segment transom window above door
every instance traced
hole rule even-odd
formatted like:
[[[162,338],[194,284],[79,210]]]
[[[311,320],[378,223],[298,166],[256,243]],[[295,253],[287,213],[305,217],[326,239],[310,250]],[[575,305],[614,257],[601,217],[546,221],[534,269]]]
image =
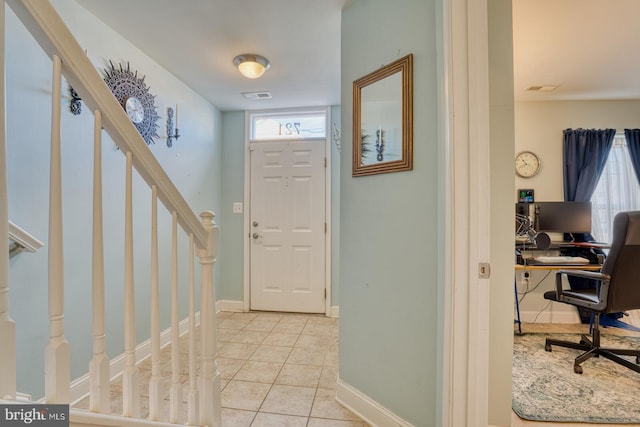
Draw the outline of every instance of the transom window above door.
[[[293,139],[297,140],[325,138],[327,133],[326,125],[327,119],[325,110],[294,113],[263,113],[251,115],[250,128],[250,140],[254,142],[257,141],[289,140]]]

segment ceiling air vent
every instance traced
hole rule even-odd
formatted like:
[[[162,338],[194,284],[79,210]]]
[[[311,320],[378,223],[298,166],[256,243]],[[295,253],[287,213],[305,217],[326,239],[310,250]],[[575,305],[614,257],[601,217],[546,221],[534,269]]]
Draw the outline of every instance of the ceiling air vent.
[[[558,88],[556,87],[558,86],[547,85],[545,86],[532,86],[527,89],[527,91],[534,92],[551,92]]]
[[[246,92],[242,93],[243,96],[248,99],[254,99],[252,100],[263,99],[271,99],[272,95],[267,91],[263,91],[261,92]]]

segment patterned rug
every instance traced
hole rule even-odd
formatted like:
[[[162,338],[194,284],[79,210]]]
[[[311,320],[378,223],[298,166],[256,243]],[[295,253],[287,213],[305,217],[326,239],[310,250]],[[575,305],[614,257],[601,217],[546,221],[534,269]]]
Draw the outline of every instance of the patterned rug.
[[[573,370],[573,360],[581,351],[554,346],[552,352],[545,351],[544,344],[547,336],[559,339],[579,342],[579,334],[525,334],[514,336],[513,381],[513,410],[523,419],[542,421],[596,423],[619,423],[623,424],[640,423],[640,374],[604,358],[592,358],[582,364],[584,374],[575,374]],[[603,346],[640,348],[640,338],[602,335],[601,340]],[[635,362],[635,358],[629,359]]]

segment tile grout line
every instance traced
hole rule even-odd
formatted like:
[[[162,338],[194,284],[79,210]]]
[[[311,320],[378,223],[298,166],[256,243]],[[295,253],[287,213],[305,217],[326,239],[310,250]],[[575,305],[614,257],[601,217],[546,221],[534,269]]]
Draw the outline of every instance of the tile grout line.
[[[286,358],[279,370],[274,379],[271,383],[267,392],[262,400],[262,401],[255,414],[249,426],[253,425],[253,424],[261,411],[260,411],[264,404],[275,383],[275,381],[279,375],[282,370],[285,362],[286,364]],[[266,337],[262,340],[260,345],[262,345],[266,339]],[[258,347],[257,347],[250,357],[256,352]],[[276,325],[280,323],[281,320],[276,323]],[[269,332],[273,331],[273,327]],[[267,336],[269,335],[268,333]],[[290,350],[289,353],[290,355]]]
[[[338,322],[311,322],[311,317],[300,315],[301,322],[299,326],[282,327],[288,323],[286,314],[279,316],[278,320],[264,330],[252,330],[264,326],[253,322],[270,321],[269,317],[263,318],[258,314],[247,319],[242,319],[242,313],[235,317],[231,314],[219,319],[218,330],[238,331],[225,333],[225,341],[216,340],[218,345],[216,358],[222,358],[219,354],[224,347],[230,344],[254,346],[251,351],[247,351],[240,357],[225,357],[240,362],[239,367],[225,380],[225,386],[220,388],[222,393],[233,382],[240,382],[260,384],[268,384],[268,388],[256,410],[227,407],[222,408],[227,410],[254,413],[251,417],[244,418],[251,426],[255,423],[261,413],[275,416],[295,418],[301,420],[306,419],[305,425],[309,426],[312,420],[329,420],[345,422],[350,420],[339,418],[334,418],[328,414],[312,417],[313,409],[317,402],[323,379],[325,386],[321,389],[334,393],[331,382],[327,383],[327,379],[333,381],[331,371],[337,368],[333,359],[337,350],[334,345],[339,340],[335,330]],[[314,390],[307,415],[266,411],[264,405],[286,366],[308,368],[313,373],[310,377],[303,375],[298,382],[295,370],[291,373],[292,377],[284,380],[283,386]],[[237,378],[243,369],[248,369],[252,365],[248,362],[265,363],[280,363],[270,382],[253,381],[250,374],[243,379]],[[264,344],[272,333],[278,333],[295,335],[295,339],[289,341],[286,345]],[[267,353],[256,361],[251,359],[261,346],[274,347],[287,349],[285,357],[279,357],[277,353]],[[257,336],[256,342],[231,341],[243,332],[264,333],[264,336]],[[322,360],[308,359],[309,353],[319,352],[317,345],[321,348],[323,353]],[[316,370],[319,377],[310,383],[301,379],[312,379]],[[220,324],[228,320],[230,328],[221,328]],[[278,411],[287,411],[286,402]],[[184,339],[180,341],[181,347],[189,342]],[[359,425],[366,425],[359,421],[349,421]],[[298,330],[294,333],[290,332],[292,328]],[[278,332],[279,327],[286,332]],[[198,328],[193,332],[198,334]]]

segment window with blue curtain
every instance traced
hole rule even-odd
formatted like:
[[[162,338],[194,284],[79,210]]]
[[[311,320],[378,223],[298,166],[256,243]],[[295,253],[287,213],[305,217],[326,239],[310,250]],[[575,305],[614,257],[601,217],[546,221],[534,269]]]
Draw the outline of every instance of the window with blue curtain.
[[[592,234],[597,241],[604,242],[611,242],[611,235],[614,217],[618,212],[625,211],[640,210],[640,185],[634,171],[630,154],[624,133],[617,133],[614,139],[612,147],[606,162],[605,167],[591,198],[592,206]]]

